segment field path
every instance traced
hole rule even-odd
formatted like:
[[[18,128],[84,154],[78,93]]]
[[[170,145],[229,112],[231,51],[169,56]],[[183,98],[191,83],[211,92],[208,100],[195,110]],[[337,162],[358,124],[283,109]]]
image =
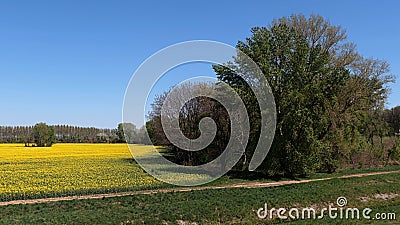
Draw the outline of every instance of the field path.
[[[157,193],[180,192],[186,192],[196,190],[203,190],[233,188],[260,188],[281,186],[286,185],[293,184],[306,183],[318,181],[324,181],[333,179],[337,178],[344,179],[346,178],[361,177],[379,175],[395,173],[399,173],[400,169],[395,171],[375,172],[368,173],[364,173],[345,175],[337,177],[332,177],[315,179],[301,180],[280,181],[274,182],[247,182],[232,184],[212,186],[187,187],[150,190],[137,191],[116,193],[104,194],[98,194],[78,196],[74,196],[51,198],[36,199],[24,200],[17,200],[5,202],[0,202],[0,206],[14,205],[23,204],[34,204],[54,202],[63,201],[73,200],[94,199],[98,199],[114,197],[120,197],[141,194],[153,194]]]

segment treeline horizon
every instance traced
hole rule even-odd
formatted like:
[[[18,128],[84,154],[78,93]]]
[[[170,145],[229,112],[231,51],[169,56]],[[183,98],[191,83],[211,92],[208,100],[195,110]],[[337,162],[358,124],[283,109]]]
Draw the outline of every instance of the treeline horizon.
[[[56,143],[126,143],[125,133],[123,129],[123,123],[119,123],[116,128],[102,128],[90,127],[67,125],[49,125],[54,131]],[[33,132],[35,125],[29,126],[0,126],[0,143],[20,143],[25,144],[34,143]],[[145,132],[144,126],[138,130],[133,123],[125,123],[125,127],[129,127],[128,136],[130,143],[135,143],[142,144],[146,143],[144,138]]]
[[[139,129],[137,129],[135,124],[131,123],[125,123],[125,129],[130,130],[129,134],[125,134],[123,125],[124,123],[119,123],[116,128],[102,128],[81,126],[69,125],[48,125],[53,128],[55,133],[57,143],[125,143],[126,141],[125,135],[129,135],[132,140],[131,142],[149,144],[144,136],[146,131],[145,128],[146,124]],[[34,125],[30,126],[9,126],[11,125],[4,126],[0,125],[0,143],[33,143],[32,133],[33,131]],[[380,114],[381,119],[385,121],[389,127],[389,135],[395,136],[396,134],[400,136],[400,105],[392,108],[385,108]]]

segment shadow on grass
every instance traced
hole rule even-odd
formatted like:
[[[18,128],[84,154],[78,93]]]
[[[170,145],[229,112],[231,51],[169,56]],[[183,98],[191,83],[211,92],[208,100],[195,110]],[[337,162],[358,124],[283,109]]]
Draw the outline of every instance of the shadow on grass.
[[[260,180],[266,180],[280,181],[289,178],[287,178],[283,176],[275,175],[277,176],[269,176],[266,174],[261,172],[255,171],[244,171],[232,170],[228,172],[227,175],[230,179],[237,179],[253,181]]]
[[[136,164],[138,163],[133,159],[135,158],[122,158],[118,160],[121,161],[125,163]]]
[[[141,157],[140,161],[142,164],[153,165],[155,169],[162,173],[174,173],[191,174],[195,173],[199,175],[205,175],[214,176],[220,172],[217,167],[210,168],[209,170],[201,170],[203,171],[196,170],[194,171],[190,166],[177,168],[168,166],[161,166],[162,161],[156,157]],[[248,171],[230,170],[225,176],[231,179],[236,179],[252,181],[263,180],[281,181],[282,180],[297,180],[296,178],[280,175],[270,176],[264,173],[256,171]],[[119,160],[127,164],[138,165],[137,161],[133,158],[124,158]],[[169,161],[174,163],[174,158],[170,156],[165,157]],[[297,178],[302,178],[301,176]]]

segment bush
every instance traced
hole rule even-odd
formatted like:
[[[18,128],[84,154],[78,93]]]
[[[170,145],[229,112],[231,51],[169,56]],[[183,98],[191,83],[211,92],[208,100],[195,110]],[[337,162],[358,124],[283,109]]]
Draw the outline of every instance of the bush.
[[[391,149],[388,150],[388,159],[391,160],[399,160],[400,158],[400,138],[398,138],[394,145]]]

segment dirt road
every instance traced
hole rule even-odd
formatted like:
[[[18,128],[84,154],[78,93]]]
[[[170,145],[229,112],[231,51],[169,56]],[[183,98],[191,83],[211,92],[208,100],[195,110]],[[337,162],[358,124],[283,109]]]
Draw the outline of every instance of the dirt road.
[[[224,189],[225,188],[260,188],[281,186],[286,185],[293,184],[306,183],[318,181],[324,181],[333,179],[338,178],[342,179],[356,177],[361,177],[377,175],[396,173],[400,173],[400,169],[395,171],[379,172],[363,173],[347,175],[336,177],[322,178],[318,179],[300,180],[281,181],[273,182],[249,182],[212,186],[186,187],[152,190],[148,190],[128,192],[115,193],[105,194],[99,194],[78,196],[74,196],[51,198],[38,199],[24,200],[17,200],[5,202],[0,202],[0,206],[12,205],[23,204],[33,204],[53,202],[73,200],[90,199],[96,199],[125,196],[141,194],[168,193],[166,192],[186,192],[194,190]]]

